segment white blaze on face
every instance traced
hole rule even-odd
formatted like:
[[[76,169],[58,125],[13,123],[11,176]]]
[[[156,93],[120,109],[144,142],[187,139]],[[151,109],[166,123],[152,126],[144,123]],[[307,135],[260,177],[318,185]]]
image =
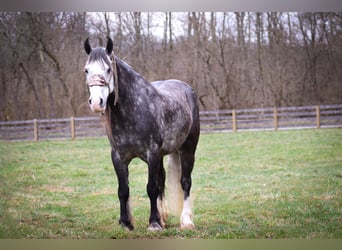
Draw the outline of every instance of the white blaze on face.
[[[111,71],[108,65],[104,62],[93,62],[86,65],[85,69],[87,76],[87,81],[89,84],[89,80],[92,76],[97,75],[103,76],[107,83],[108,82],[109,82],[109,86],[89,86],[90,95],[89,100],[89,105],[92,111],[94,112],[98,112],[102,113],[105,112],[108,95],[112,92],[114,88],[113,77],[111,77],[112,72]]]
[[[90,107],[93,112],[101,112],[103,113],[105,111],[107,100],[109,93],[109,88],[105,86],[93,86],[89,88],[90,92],[89,103]]]

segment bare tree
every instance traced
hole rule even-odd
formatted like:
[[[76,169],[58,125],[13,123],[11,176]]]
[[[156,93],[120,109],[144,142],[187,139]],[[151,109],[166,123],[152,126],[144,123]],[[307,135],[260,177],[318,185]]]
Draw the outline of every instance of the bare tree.
[[[199,97],[201,109],[219,109],[318,104],[330,104],[342,102],[342,86],[340,82],[342,78],[342,45],[342,13],[328,13],[230,12],[147,13],[139,12],[96,13],[66,12],[46,13],[11,13],[1,12],[0,17],[0,55],[7,60],[0,60],[0,89],[2,96],[0,100],[0,120],[63,117],[74,115],[90,115],[87,105],[87,89],[84,85],[83,69],[86,56],[82,50],[84,39],[90,37],[93,46],[103,45],[107,35],[114,37],[114,52],[148,80],[171,78],[178,78],[187,82],[194,87]],[[157,25],[155,20],[164,22],[164,32],[158,37],[154,32]],[[176,26],[184,26],[184,36],[177,33]]]

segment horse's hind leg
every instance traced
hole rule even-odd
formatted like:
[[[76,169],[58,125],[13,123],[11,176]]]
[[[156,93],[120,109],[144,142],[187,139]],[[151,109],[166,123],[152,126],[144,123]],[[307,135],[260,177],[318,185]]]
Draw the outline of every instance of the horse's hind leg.
[[[194,153],[186,151],[182,151],[180,157],[181,155],[181,162],[182,170],[181,183],[184,193],[184,201],[181,215],[180,220],[180,225],[181,229],[193,229],[194,225],[192,216],[192,212],[190,198],[190,191],[192,183],[191,174],[193,168],[194,162]]]
[[[181,229],[193,229],[194,227],[190,198],[190,192],[192,181],[191,174],[194,166],[195,156],[195,151],[197,146],[199,135],[199,130],[194,125],[192,131],[185,142],[182,146],[180,150],[180,157],[182,173],[181,174],[181,182],[182,188],[184,192],[184,201],[181,215],[180,222]]]

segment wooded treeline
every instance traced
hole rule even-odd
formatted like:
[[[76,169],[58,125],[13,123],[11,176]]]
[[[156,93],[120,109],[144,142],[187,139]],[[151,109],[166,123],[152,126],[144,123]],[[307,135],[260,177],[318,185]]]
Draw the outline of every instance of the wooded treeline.
[[[52,118],[90,115],[87,103],[88,95],[83,69],[86,59],[83,43],[86,38],[90,37],[92,46],[104,45],[106,36],[113,37],[115,53],[149,81],[171,78],[184,80],[194,87],[198,94],[201,110],[331,104],[342,103],[342,13],[235,12],[231,13],[215,12],[163,13],[129,12],[108,13],[51,12],[47,13],[0,13],[0,110],[0,120],[11,120],[41,118]]]

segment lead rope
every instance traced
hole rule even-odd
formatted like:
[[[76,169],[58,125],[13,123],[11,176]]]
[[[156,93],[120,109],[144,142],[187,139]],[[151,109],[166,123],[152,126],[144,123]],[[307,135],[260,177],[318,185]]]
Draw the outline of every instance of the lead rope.
[[[111,60],[113,69],[114,91],[114,107],[117,104],[118,100],[118,81],[117,70],[115,56],[113,51],[110,58]]]

